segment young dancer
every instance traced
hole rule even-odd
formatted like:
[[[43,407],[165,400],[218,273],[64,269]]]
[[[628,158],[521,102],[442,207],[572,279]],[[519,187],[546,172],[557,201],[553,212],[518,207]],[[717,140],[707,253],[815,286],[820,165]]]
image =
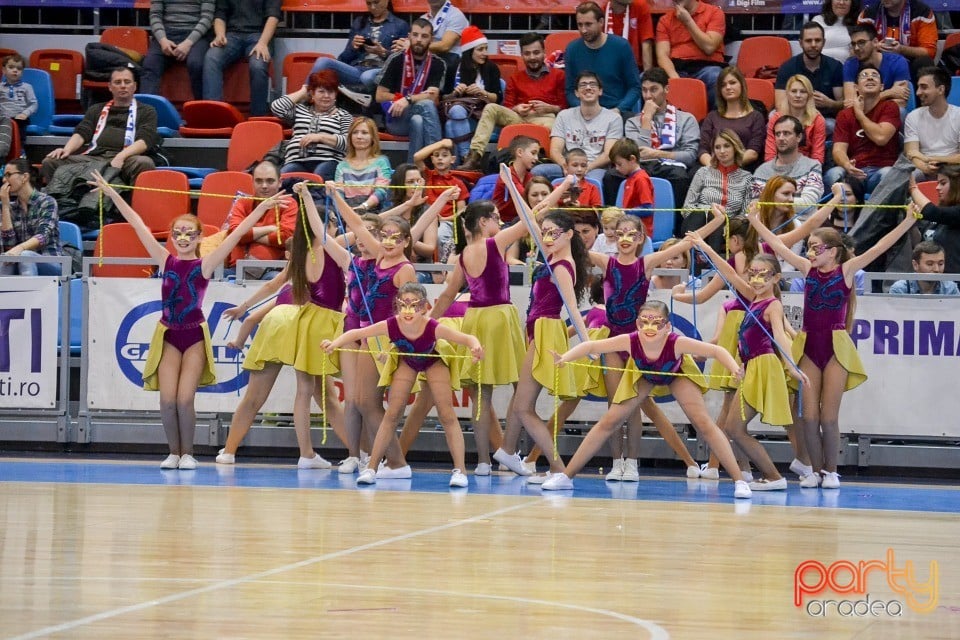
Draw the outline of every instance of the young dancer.
[[[321,346],[327,353],[333,353],[343,343],[385,335],[397,349],[399,357],[395,364],[396,368],[386,375],[390,389],[387,409],[378,430],[371,452],[371,461],[378,461],[385,453],[389,442],[396,439],[396,429],[418,374],[423,373],[435,399],[438,413],[454,463],[450,487],[467,487],[467,477],[463,474],[465,450],[463,435],[452,405],[450,393],[450,370],[437,352],[437,340],[442,339],[462,345],[468,349],[475,360],[483,359],[483,349],[477,338],[441,325],[434,319],[426,316],[429,305],[425,288],[417,283],[407,283],[399,288],[396,299],[397,315],[367,327],[352,330],[331,341],[326,339]],[[379,474],[369,465],[358,477],[357,484],[374,484]]]
[[[803,329],[794,342],[793,356],[811,383],[811,392],[803,394],[801,426],[814,472],[801,479],[801,487],[833,489],[839,488],[838,462],[840,446],[839,411],[843,393],[866,381],[866,374],[851,338],[845,329],[847,322],[847,308],[854,282],[855,273],[889,250],[917,221],[913,211],[908,211],[901,223],[861,255],[850,258],[839,232],[830,228],[816,229],[808,239],[806,257],[798,255],[762,224],[757,213],[748,213],[751,224],[774,251],[806,277]]]
[[[751,490],[741,476],[728,440],[708,415],[702,397],[706,387],[701,372],[689,356],[713,357],[722,362],[735,377],[740,377],[741,369],[730,355],[719,347],[673,333],[666,305],[658,301],[647,301],[640,308],[636,320],[636,330],[603,340],[583,342],[563,354],[553,353],[557,367],[591,354],[630,353],[630,360],[614,396],[611,408],[588,433],[567,466],[565,473],[553,475],[542,484],[543,490],[568,490],[573,488],[573,478],[597,452],[615,428],[637,409],[642,401],[653,393],[673,395],[694,426],[721,458],[725,467],[735,481],[735,498],[750,498]],[[669,376],[664,373],[680,373],[684,375]]]
[[[188,214],[174,217],[171,227],[176,256],[155,240],[152,233],[140,217],[98,172],[93,172],[93,185],[112,201],[126,221],[132,225],[139,239],[150,255],[160,266],[162,276],[161,293],[163,301],[162,317],[151,340],[143,377],[145,390],[159,390],[161,419],[171,453],[161,464],[162,469],[193,470],[198,463],[192,454],[196,424],[194,401],[198,387],[215,384],[215,372],[210,334],[202,309],[203,298],[210,278],[243,236],[250,231],[266,212],[281,204],[283,196],[282,192],[259,203],[252,213],[212,252],[201,260],[199,253],[202,226],[195,216]]]

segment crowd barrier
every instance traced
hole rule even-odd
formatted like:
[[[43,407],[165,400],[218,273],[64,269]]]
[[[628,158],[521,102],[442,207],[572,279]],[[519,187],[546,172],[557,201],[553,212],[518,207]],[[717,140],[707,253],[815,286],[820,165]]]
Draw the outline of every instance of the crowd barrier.
[[[7,277],[0,280],[0,441],[155,444],[163,442],[155,394],[141,389],[141,374],[149,341],[161,311],[159,278],[106,278],[86,276],[82,277]],[[960,424],[950,409],[960,348],[960,299],[950,297],[861,295],[852,335],[870,377],[864,385],[844,395],[840,424],[849,446],[846,463],[877,464],[879,460],[898,461],[892,452],[882,455],[886,441],[940,441],[940,459],[927,453],[916,458],[919,465],[960,467],[957,449],[941,445],[960,440]],[[240,324],[225,317],[223,312],[248,298],[262,282],[243,279],[211,281],[203,306],[210,327],[219,383],[197,393],[198,445],[222,446],[229,419],[246,387],[247,373],[241,368],[243,353],[226,346]],[[716,312],[729,293],[697,306],[670,302],[668,290],[651,292],[651,297],[670,303],[676,332],[705,339],[714,334]],[[296,385],[292,371],[285,369],[262,411],[266,414],[290,414]],[[581,403],[568,425],[590,426],[607,410],[604,400],[591,398]],[[247,441],[266,446],[290,446],[295,440],[291,429],[267,428]],[[800,294],[784,294],[784,307],[791,322],[799,327],[803,302]],[[511,300],[523,314],[529,298],[529,285],[511,287]],[[474,410],[464,392],[455,392],[453,401],[459,416],[466,420]],[[680,426],[687,421],[669,397],[662,403],[666,414]],[[510,388],[494,393],[494,405],[501,418],[505,417]],[[552,414],[555,399],[543,393],[537,408],[543,417]],[[719,409],[720,393],[708,392],[706,400],[713,414]],[[327,446],[339,447],[335,436],[315,430],[317,444],[328,438]],[[580,437],[561,439],[561,451],[572,450]],[[783,431],[754,422],[754,430],[776,435]],[[104,262],[139,263],[147,259],[112,258]],[[69,344],[79,345],[79,358],[71,358]],[[432,298],[440,293],[441,285],[427,285]],[[84,258],[85,274],[98,258]],[[69,267],[68,258],[48,259]],[[70,375],[71,363],[79,369],[79,376]],[[78,397],[79,403],[69,403],[72,394]]]

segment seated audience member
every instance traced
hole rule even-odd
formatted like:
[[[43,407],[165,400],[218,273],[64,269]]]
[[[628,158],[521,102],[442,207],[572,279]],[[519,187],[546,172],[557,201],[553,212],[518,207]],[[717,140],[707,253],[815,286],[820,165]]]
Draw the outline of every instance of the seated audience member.
[[[786,84],[786,94],[785,107],[783,111],[777,110],[770,114],[767,126],[767,134],[765,146],[765,160],[772,160],[776,154],[776,147],[773,130],[776,123],[782,115],[790,115],[798,119],[804,126],[803,140],[800,149],[800,153],[823,164],[825,158],[826,136],[826,127],[824,117],[819,113],[815,104],[812,87],[808,78],[802,75],[797,75],[790,78]]]
[[[443,97],[446,116],[445,130],[447,135],[455,144],[456,157],[465,159],[469,152],[472,131],[478,123],[468,106],[477,107],[503,102],[500,71],[497,65],[488,58],[488,39],[475,27],[471,25],[464,30],[461,40],[462,57],[456,74],[457,78],[451,93]],[[455,104],[446,104],[451,100]]]
[[[284,205],[277,215],[271,214],[265,215],[258,225],[244,236],[232,251],[226,262],[226,266],[232,268],[238,260],[284,260],[285,243],[292,238],[299,220],[298,200],[288,196],[283,199]],[[262,199],[273,197],[280,191],[280,170],[272,161],[262,161],[253,169],[253,175],[256,197]],[[236,198],[227,217],[229,233],[236,229],[257,207],[260,201],[247,198]]]
[[[763,164],[755,170],[752,185],[752,197],[759,197],[767,181],[775,175],[780,175],[792,178],[797,182],[795,200],[796,204],[815,205],[823,194],[822,168],[820,163],[801,154],[799,148],[803,135],[803,124],[792,116],[782,116],[774,126],[776,153],[775,158]],[[801,214],[803,209],[798,209],[796,213]]]
[[[388,197],[387,188],[390,183],[392,172],[389,160],[386,156],[380,153],[380,143],[379,134],[375,124],[370,118],[359,116],[354,118],[348,132],[345,158],[337,164],[334,179],[336,183],[343,185],[344,200],[359,214],[377,212],[383,209]]]
[[[842,181],[850,185],[857,201],[862,203],[866,193],[871,193],[896,161],[900,150],[899,132],[901,127],[900,108],[891,100],[879,100],[882,84],[878,70],[866,65],[857,76],[857,96],[837,115],[837,125],[834,132],[832,153],[835,166],[827,171],[824,177],[824,187],[829,190],[835,182]]]
[[[548,158],[555,164],[538,165],[533,172],[552,180],[567,174],[564,151],[576,148],[582,149],[587,155],[589,161],[587,174],[600,183],[610,162],[608,153],[615,141],[623,137],[623,121],[618,113],[603,107],[599,101],[603,93],[603,85],[598,75],[585,70],[576,77],[576,93],[580,105],[563,110],[559,113],[551,131],[551,145]]]
[[[577,180],[575,184],[568,189],[561,202],[567,207],[598,207],[602,205],[602,200],[600,191],[594,183],[586,178],[589,162],[587,155],[583,150],[578,148],[567,150],[564,155],[566,162],[566,175],[573,175]]]
[[[618,240],[616,236],[617,226],[619,222],[625,215],[622,209],[615,207],[607,207],[602,210],[600,216],[600,221],[602,233],[597,236],[590,250],[610,256],[615,256],[619,253]]]
[[[850,55],[850,39],[849,28],[855,25],[861,8],[860,0],[824,0],[821,13],[812,19],[824,28],[825,42],[823,49],[823,54],[832,58],[842,64]]]
[[[502,104],[488,103],[484,108],[469,146],[469,152],[461,166],[462,170],[472,171],[480,169],[482,159],[495,127],[502,127],[513,124],[535,124],[551,129],[557,113],[567,107],[565,91],[565,75],[562,69],[545,66],[544,38],[541,34],[528,33],[520,37],[519,43],[524,69],[513,74],[507,80]]]
[[[898,215],[887,208],[874,209],[871,205],[884,205],[901,204],[907,199],[908,180],[939,180],[939,173],[950,165],[960,163],[960,107],[949,105],[945,96],[949,95],[952,79],[944,70],[934,67],[921,70],[917,85],[917,98],[920,106],[909,113],[904,122],[904,151],[873,191],[851,233],[861,254],[868,249],[897,224]],[[889,259],[899,253],[896,248],[868,265],[867,271],[884,271],[890,261],[895,268],[899,265]],[[915,190],[910,194],[916,202],[926,204],[930,202]],[[951,243],[937,240],[947,248],[948,260],[954,260]],[[899,267],[907,269],[906,260],[901,259]],[[959,201],[941,202],[951,205]]]
[[[945,266],[945,273],[960,273],[960,164],[940,165],[937,177],[937,191],[939,195],[939,204],[934,204],[918,189],[914,180],[910,179],[910,194],[913,202],[925,221],[935,223],[932,235],[932,240],[945,248],[946,257]]]
[[[453,152],[454,144],[450,139],[444,139],[417,151],[415,157],[416,165],[425,179],[425,184],[427,188],[423,194],[428,204],[433,204],[445,189],[456,186],[460,191],[460,198],[455,204],[452,200],[439,214],[439,218],[448,221],[453,219],[454,209],[458,205],[462,208],[464,199],[469,190],[461,179],[452,173],[456,158]]]
[[[294,92],[274,100],[271,106],[272,113],[293,126],[293,134],[287,143],[281,172],[308,172],[318,174],[326,181],[333,180],[338,163],[344,158],[347,142],[347,137],[353,118],[352,114],[336,105],[339,81],[334,71],[326,70],[308,76],[307,83]]]
[[[668,76],[661,68],[648,70],[643,76],[642,87],[643,106],[640,113],[625,122],[624,137],[632,140],[638,145],[640,165],[651,177],[663,178],[671,182],[676,202],[682,202],[686,197],[692,169],[699,167],[698,156],[701,129],[692,115],[677,108],[669,102]],[[614,197],[620,181],[608,171],[604,183],[605,198],[610,198],[611,190]],[[606,187],[609,180],[611,188]]]
[[[270,87],[270,66],[273,56],[273,39],[278,23],[282,17],[280,0],[217,0],[214,18],[214,38],[204,58],[203,67],[203,99],[223,101],[224,70],[239,60],[245,59],[249,62],[250,116],[263,116],[268,114],[268,102]]]
[[[517,136],[510,142],[509,153],[512,159],[509,164],[509,173],[518,192],[525,192],[526,188],[533,176],[532,169],[536,165],[540,147],[539,142],[526,136]],[[515,204],[510,196],[502,179],[499,175],[495,184],[492,200],[497,207],[501,221],[505,223],[512,223],[518,216]]]
[[[615,142],[609,153],[614,169],[624,177],[624,183],[622,201],[619,205],[629,215],[640,217],[643,223],[646,237],[653,237],[653,211],[643,211],[652,208],[654,201],[654,190],[652,182],[646,172],[641,168],[638,157],[640,148],[631,140],[624,138]]]
[[[600,223],[596,210],[592,211],[577,211],[573,212],[574,222],[574,229],[580,237],[583,242],[585,247],[589,249],[594,246],[599,234],[599,227]]]
[[[21,147],[24,139],[24,130],[29,124],[29,118],[38,110],[38,103],[32,84],[23,81],[22,77],[26,62],[22,56],[15,53],[4,57],[2,63],[3,76],[0,80],[0,159],[6,158],[13,143],[11,119],[16,120],[20,137]]]
[[[718,94],[716,110],[710,112],[700,125],[700,136],[699,155],[700,163],[705,166],[711,163],[712,146],[717,134],[724,129],[732,130],[738,135],[744,147],[743,167],[749,171],[756,167],[762,161],[766,136],[766,121],[763,115],[752,106],[748,98],[746,81],[740,70],[735,67],[726,67],[719,73],[716,89]]]
[[[826,120],[827,134],[833,129],[831,121],[843,106],[843,74],[842,63],[823,53],[825,34],[823,26],[817,22],[808,22],[801,28],[800,41],[802,52],[783,63],[778,71],[775,83],[775,99],[777,112],[784,113],[788,112],[787,89],[788,80],[797,75],[806,76],[812,87],[812,98],[816,108]],[[844,61],[849,54],[849,36],[846,36],[847,41],[844,47]]]
[[[376,85],[376,81],[390,55],[402,51],[409,33],[409,24],[392,13],[390,0],[367,0],[366,4],[368,13],[355,18],[351,24],[346,46],[336,59],[319,57],[311,70],[311,74],[330,68],[336,73],[342,84],[353,85],[361,85],[365,91],[373,91]]]
[[[202,99],[204,59],[210,42],[209,32],[213,24],[215,7],[215,0],[151,0],[149,13],[150,27],[153,36],[142,64],[143,68],[142,89],[144,93],[160,95],[162,77],[168,65],[174,62],[186,63],[194,99]]]
[[[82,163],[89,167],[89,171],[100,170],[105,163],[119,171],[121,179],[131,185],[142,171],[155,169],[155,164],[150,154],[155,153],[161,141],[157,128],[157,114],[153,107],[133,99],[138,87],[132,68],[118,68],[111,73],[108,88],[113,98],[106,103],[94,105],[88,110],[65,145],[50,152],[43,161],[41,172],[44,182],[51,182],[59,168]],[[47,192],[60,193],[53,186]]]
[[[645,71],[653,67],[654,63],[654,41],[655,35],[649,6],[646,0],[609,0],[606,5],[603,23],[606,33],[620,36],[627,40],[633,51],[636,63],[639,68]]]
[[[461,47],[461,38],[464,31],[469,25],[469,21],[460,9],[453,5],[452,0],[427,0],[428,11],[419,17],[431,23],[432,29],[432,42],[429,46],[429,52],[443,60],[445,64],[445,81],[440,87],[442,94],[451,92],[454,86],[455,72],[458,67],[462,52]]]
[[[428,20],[417,18],[411,28],[408,48],[392,55],[388,58],[376,90],[376,101],[381,104],[386,117],[386,129],[390,134],[409,137],[407,161],[412,162],[416,151],[442,139],[441,125],[437,106],[446,69],[444,60],[430,53],[431,42],[433,37],[433,26]],[[459,42],[459,33],[455,38]]]
[[[857,18],[859,23],[874,26],[880,41],[879,47],[882,52],[897,54],[908,59],[912,78],[916,80],[919,70],[932,65],[937,54],[938,30],[935,17],[931,8],[918,0],[883,0],[868,4]]]
[[[665,70],[669,77],[693,77],[702,80],[706,86],[710,108],[715,108],[719,105],[716,91],[721,70],[726,65],[724,55],[725,17],[722,8],[697,0],[677,0],[673,9],[662,16],[657,24],[655,49],[658,66]]]
[[[623,37],[605,32],[603,21],[603,12],[595,2],[586,1],[576,7],[576,24],[581,37],[568,44],[564,56],[567,104],[572,107],[578,105],[577,79],[582,72],[589,71],[594,73],[606,90],[599,97],[600,105],[625,117],[631,116],[640,97],[640,74],[631,47]]]
[[[0,247],[4,256],[62,256],[62,249],[59,236],[58,207],[54,198],[35,189],[31,181],[31,164],[26,158],[16,158],[6,163],[0,188]],[[60,264],[4,262],[0,264],[0,276],[19,274],[31,276],[42,275],[60,275]]]
[[[882,100],[889,99],[894,100],[901,108],[905,108],[909,95],[910,70],[906,59],[898,54],[881,50],[874,27],[867,24],[858,24],[850,29],[852,56],[843,64],[844,102],[856,98],[856,77],[863,66],[870,65],[879,70],[884,85],[880,96]]]
[[[923,241],[914,246],[912,253],[912,265],[914,273],[923,274],[941,274],[945,272],[945,252],[942,246],[932,241]],[[889,293],[895,295],[960,295],[960,290],[954,281],[914,280],[898,280],[891,286]]]

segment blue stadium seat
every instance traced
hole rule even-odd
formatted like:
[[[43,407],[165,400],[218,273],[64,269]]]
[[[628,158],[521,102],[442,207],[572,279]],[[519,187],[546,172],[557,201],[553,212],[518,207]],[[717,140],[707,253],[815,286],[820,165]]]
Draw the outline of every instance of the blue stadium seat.
[[[601,196],[601,203],[603,206],[603,191],[602,184],[597,180],[593,178],[589,177],[583,178],[588,182],[592,183],[597,189]],[[557,178],[552,181],[552,186],[556,187],[562,182],[564,178]]]
[[[155,95],[137,93],[134,98],[151,106],[156,110],[158,117],[158,132],[160,136],[166,138],[175,137],[179,137],[179,129],[184,123],[182,118],[172,103],[166,97]]]
[[[652,240],[654,249],[659,249],[664,242],[672,237],[677,213],[673,211],[655,211],[653,222],[653,236]],[[676,205],[672,185],[667,179],[651,177],[654,188],[654,209],[674,209]]]
[[[83,250],[83,243],[82,234],[79,226],[72,222],[60,220],[59,223],[59,232],[61,243],[69,245],[81,251]]]
[[[47,135],[50,131],[55,108],[55,103],[52,79],[47,72],[39,69],[27,68],[23,72],[23,79],[33,87],[38,103],[38,109],[30,118],[31,124],[26,127],[25,131],[26,135]]]
[[[493,195],[494,187],[499,176],[496,174],[484,175],[476,184],[470,194],[468,202],[472,202],[483,199],[491,199]]]

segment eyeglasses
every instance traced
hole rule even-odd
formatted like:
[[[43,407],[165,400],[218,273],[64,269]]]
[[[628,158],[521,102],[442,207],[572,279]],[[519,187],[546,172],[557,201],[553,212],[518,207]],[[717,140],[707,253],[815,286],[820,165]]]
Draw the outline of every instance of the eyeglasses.
[[[876,71],[867,70],[869,71],[864,71],[859,74],[857,78],[864,79],[871,78],[876,79],[880,79],[881,75]]]
[[[851,41],[850,48],[854,50],[860,49],[865,47],[872,41],[868,40],[862,40],[858,41]]]
[[[18,175],[28,175],[24,172],[14,171],[10,172],[7,172],[2,175],[5,177],[12,177]]]
[[[577,89],[595,89],[599,88],[599,82],[594,82],[589,81],[587,82],[582,82],[577,85]]]

